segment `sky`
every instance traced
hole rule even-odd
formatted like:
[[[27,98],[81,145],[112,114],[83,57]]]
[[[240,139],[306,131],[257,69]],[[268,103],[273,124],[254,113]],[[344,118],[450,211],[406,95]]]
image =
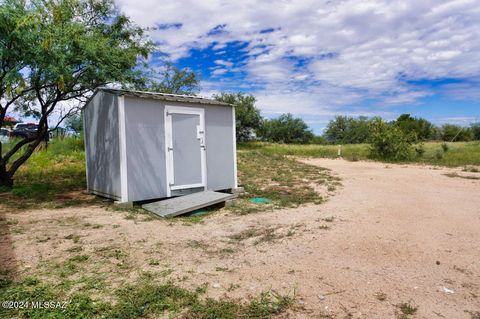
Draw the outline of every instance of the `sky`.
[[[330,119],[337,115],[361,116],[381,116],[391,121],[403,113],[426,118],[438,125],[448,122],[463,125],[480,120],[480,0],[419,0],[367,0],[323,1],[319,0],[239,1],[201,0],[116,0],[116,5],[138,25],[151,28],[150,35],[161,53],[152,55],[149,62],[154,67],[160,67],[166,59],[181,68],[187,68],[197,73],[201,81],[201,95],[208,97],[222,91],[254,94],[263,116],[273,118],[288,112],[304,119],[316,133],[320,134]]]

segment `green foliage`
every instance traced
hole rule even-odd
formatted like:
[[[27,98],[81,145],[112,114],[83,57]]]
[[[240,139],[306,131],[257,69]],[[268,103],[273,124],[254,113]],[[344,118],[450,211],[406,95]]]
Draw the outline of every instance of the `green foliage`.
[[[305,144],[311,142],[314,136],[306,123],[300,118],[294,118],[292,114],[288,113],[280,116],[279,118],[270,120],[265,120],[259,132],[260,137],[265,140],[272,142]]]
[[[425,152],[425,148],[423,143],[421,143],[417,145],[416,144],[415,149],[416,154],[418,157],[422,157],[423,156]]]
[[[473,131],[471,129],[464,127],[456,125],[450,124],[444,124],[441,128],[441,136],[443,141],[450,141],[448,142],[457,141],[470,141],[474,139]]]
[[[5,0],[0,3],[0,31],[2,44],[0,48],[0,102],[0,127],[7,111],[12,108],[24,116],[33,116],[38,118],[39,127],[36,136],[20,140],[17,147],[12,147],[13,154],[3,153],[0,146],[0,184],[10,185],[14,175],[42,141],[49,129],[48,120],[61,102],[83,100],[97,87],[114,82],[135,82],[140,74],[136,68],[141,58],[146,59],[153,46],[144,38],[144,30],[132,24],[128,18],[115,9],[113,0],[92,1],[88,0],[39,0],[27,1]],[[21,152],[22,156],[14,156],[17,152]],[[23,144],[29,147],[22,148]]]
[[[310,143],[313,144],[317,144],[324,145],[328,144],[328,140],[323,136],[316,135],[311,139]]]
[[[473,123],[470,128],[472,132],[474,140],[480,140],[480,123]]]
[[[459,126],[450,124],[446,124],[442,127],[438,128],[426,119],[413,117],[409,114],[403,114],[390,124],[395,126],[412,140],[421,142],[424,141],[441,139],[445,141],[468,141],[476,139],[480,139],[480,124],[472,124],[470,128],[463,128]],[[324,134],[325,138],[331,143],[336,144],[347,144],[366,143],[370,141],[371,137],[370,123],[376,120],[365,117],[356,118],[345,116],[337,116],[327,124]]]
[[[144,75],[144,78],[134,85],[135,89],[139,90],[164,93],[174,94],[195,95],[199,90],[199,81],[195,73],[186,69],[181,70],[169,63],[167,63],[164,69],[159,72],[154,70],[152,70]]]
[[[413,136],[405,133],[398,127],[394,125],[390,125],[379,118],[375,118],[369,125],[371,131],[370,144],[370,157],[372,158],[385,160],[402,161],[407,160],[411,158]]]
[[[446,152],[450,149],[449,148],[448,144],[444,142],[444,143],[441,144],[441,145],[443,152],[447,153]]]
[[[433,138],[435,133],[435,126],[431,123],[425,119],[412,117],[410,114],[401,114],[394,123],[401,130],[406,134],[414,134],[416,139],[416,140],[423,141],[429,140]]]
[[[258,128],[260,129],[262,122],[262,118],[260,114],[260,110],[255,106],[256,98],[252,95],[246,95],[242,93],[221,93],[218,95],[214,95],[214,98],[219,101],[231,104],[235,106],[236,126],[236,137],[239,142],[251,140]]]
[[[399,305],[398,306],[401,312],[405,315],[414,315],[417,311],[418,309],[419,308],[413,305],[409,302],[410,303],[403,303]]]
[[[330,142],[334,144],[349,144],[366,143],[370,136],[369,123],[370,121],[367,117],[361,116],[357,118],[345,116],[337,116],[329,122],[327,126],[324,134],[326,139]]]

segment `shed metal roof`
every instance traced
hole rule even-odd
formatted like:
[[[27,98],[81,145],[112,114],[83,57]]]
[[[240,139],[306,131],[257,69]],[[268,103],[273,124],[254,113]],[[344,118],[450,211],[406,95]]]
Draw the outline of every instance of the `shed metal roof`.
[[[97,89],[114,94],[142,98],[158,99],[158,100],[179,102],[190,103],[207,104],[205,105],[233,106],[230,104],[226,103],[212,99],[196,96],[184,95],[172,94],[153,92],[119,89],[107,88],[101,88]]]

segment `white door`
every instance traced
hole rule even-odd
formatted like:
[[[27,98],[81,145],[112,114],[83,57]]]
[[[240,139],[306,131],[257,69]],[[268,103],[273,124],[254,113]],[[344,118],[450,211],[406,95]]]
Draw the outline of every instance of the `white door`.
[[[165,122],[167,177],[167,196],[171,196],[171,191],[175,190],[206,187],[206,149],[205,136],[204,109],[187,107],[165,106]]]

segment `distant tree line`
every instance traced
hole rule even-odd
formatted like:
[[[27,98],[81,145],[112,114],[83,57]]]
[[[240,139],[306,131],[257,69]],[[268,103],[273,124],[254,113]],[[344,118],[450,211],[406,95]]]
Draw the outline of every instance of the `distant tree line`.
[[[434,140],[441,141],[465,141],[480,140],[480,123],[474,123],[467,127],[451,124],[445,124],[439,127],[423,118],[413,117],[409,114],[402,114],[396,120],[387,122],[379,117],[373,117],[369,118],[364,116],[355,117],[345,116],[337,116],[328,123],[323,135],[314,135],[305,121],[290,114],[282,114],[278,118],[270,119],[263,118],[255,104],[255,96],[241,93],[223,93],[213,96],[217,100],[235,105],[237,141],[241,142],[253,139],[279,143],[320,144],[351,144],[370,143],[374,140],[378,140],[378,134],[388,132],[410,143],[417,143]]]
[[[439,127],[436,126],[424,118],[413,117],[409,114],[402,114],[396,120],[384,123],[387,125],[397,128],[415,142],[419,142],[435,140],[448,141],[465,141],[480,140],[480,123],[474,123],[467,127],[451,124],[445,124]],[[371,124],[378,121],[380,119],[375,117],[371,118],[363,117],[337,116],[329,122],[325,130],[324,136],[329,143],[336,144],[348,144],[369,143],[372,137],[372,129]]]

